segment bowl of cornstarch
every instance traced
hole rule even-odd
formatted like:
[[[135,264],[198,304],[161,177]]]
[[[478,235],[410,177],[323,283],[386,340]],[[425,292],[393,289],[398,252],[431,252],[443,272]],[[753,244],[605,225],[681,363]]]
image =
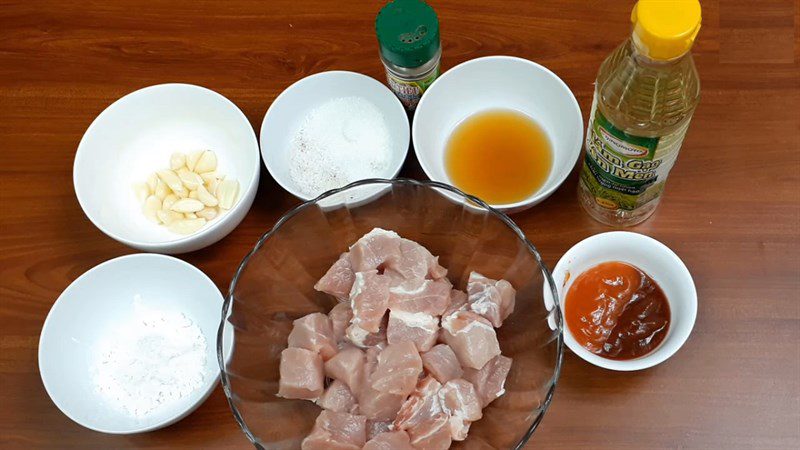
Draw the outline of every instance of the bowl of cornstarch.
[[[76,279],[57,299],[47,317],[40,338],[38,359],[41,377],[48,394],[62,412],[80,425],[101,432],[119,434],[139,433],[165,427],[185,417],[202,404],[217,384],[219,372],[216,356],[216,338],[223,297],[215,285],[201,270],[176,258],[154,254],[134,254],[110,260],[91,269]]]
[[[394,178],[402,166],[408,150],[410,137],[408,117],[401,103],[387,87],[373,78],[358,73],[343,71],[330,71],[312,75],[295,82],[280,94],[270,106],[263,120],[260,135],[260,146],[263,160],[272,177],[286,190],[302,200],[312,199],[329,190],[342,187],[354,181],[370,178]]]

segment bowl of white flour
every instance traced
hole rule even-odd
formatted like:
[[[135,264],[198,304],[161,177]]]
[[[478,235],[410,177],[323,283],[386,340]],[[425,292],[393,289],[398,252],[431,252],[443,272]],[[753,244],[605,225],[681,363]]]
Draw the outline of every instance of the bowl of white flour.
[[[404,163],[410,142],[409,120],[402,104],[388,88],[373,78],[358,73],[343,71],[330,71],[311,75],[296,82],[283,91],[270,106],[263,120],[260,135],[260,146],[263,160],[272,177],[286,190],[302,200],[309,200],[329,190],[342,187],[352,182],[369,178],[394,178]]]
[[[46,320],[40,337],[39,352],[40,373],[47,392],[61,411],[78,424],[97,431],[118,434],[129,434],[154,430],[172,424],[194,411],[208,396],[217,384],[219,373],[216,357],[216,336],[223,299],[219,290],[205,274],[195,267],[176,258],[154,254],[135,254],[112,259],[89,270],[74,281],[55,302]]]

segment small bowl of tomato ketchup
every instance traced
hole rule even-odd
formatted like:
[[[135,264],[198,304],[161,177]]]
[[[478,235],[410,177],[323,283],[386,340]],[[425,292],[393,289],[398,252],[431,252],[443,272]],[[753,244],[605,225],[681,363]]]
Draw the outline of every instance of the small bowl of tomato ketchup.
[[[690,272],[678,256],[664,244],[650,237],[637,233],[618,231],[594,235],[578,243],[565,253],[554,269],[553,275],[565,325],[565,343],[578,356],[595,365],[612,370],[625,371],[641,370],[657,365],[672,356],[686,341],[694,325],[697,311],[697,294]]]

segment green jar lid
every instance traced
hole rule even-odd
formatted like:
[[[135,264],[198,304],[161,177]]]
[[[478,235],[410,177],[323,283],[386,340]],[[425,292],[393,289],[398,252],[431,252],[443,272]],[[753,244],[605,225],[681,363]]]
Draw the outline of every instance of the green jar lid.
[[[421,66],[433,58],[439,50],[440,42],[438,18],[432,7],[420,0],[394,0],[383,7],[377,16],[375,26],[381,54],[385,60],[401,67],[413,68]]]

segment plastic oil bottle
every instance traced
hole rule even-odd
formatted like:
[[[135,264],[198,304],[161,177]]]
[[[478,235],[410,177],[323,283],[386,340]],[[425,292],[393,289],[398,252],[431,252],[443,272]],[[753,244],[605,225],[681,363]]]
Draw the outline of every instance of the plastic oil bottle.
[[[612,226],[631,226],[646,220],[658,205],[669,172],[675,162],[695,108],[699,101],[700,87],[698,75],[690,51],[701,24],[701,8],[698,0],[640,0],[632,10],[633,34],[602,63],[597,77],[591,115],[588,126],[585,145],[586,152],[578,189],[580,202],[586,211],[596,220]]]

